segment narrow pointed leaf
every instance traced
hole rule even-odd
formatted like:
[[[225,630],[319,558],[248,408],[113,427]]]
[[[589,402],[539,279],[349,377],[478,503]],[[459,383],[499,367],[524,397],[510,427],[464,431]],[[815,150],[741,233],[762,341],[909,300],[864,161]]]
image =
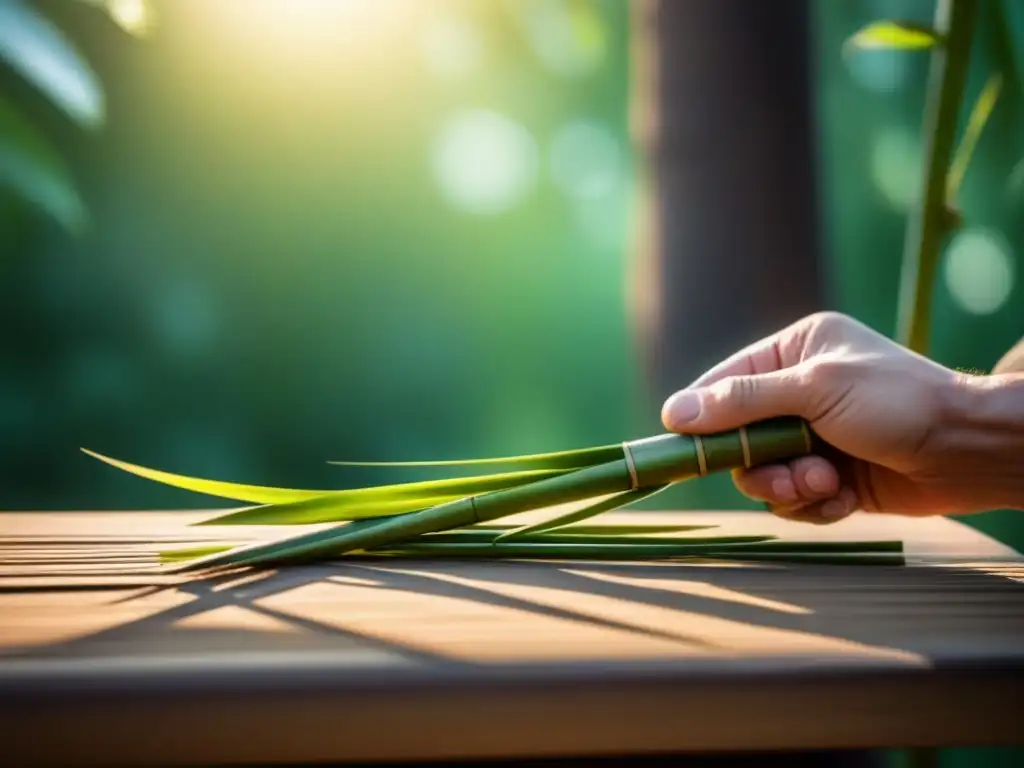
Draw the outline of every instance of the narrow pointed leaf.
[[[668,486],[662,485],[648,488],[642,488],[616,495],[596,503],[546,521],[531,525],[502,534],[497,540],[506,540],[519,539],[560,528],[630,504],[658,493]]]
[[[511,487],[560,473],[554,470],[517,473],[509,473],[371,487],[348,490],[308,490],[239,484],[170,473],[125,462],[82,448],[84,453],[131,474],[182,489],[217,497],[272,506],[234,512],[219,518],[202,522],[201,525],[246,524],[288,524],[335,521],[397,513],[435,504],[438,497],[449,500],[471,494]],[[377,507],[385,502],[396,502],[390,506]],[[344,512],[347,507],[353,510],[351,516]]]
[[[886,49],[919,50],[931,48],[942,43],[944,39],[934,29],[910,22],[891,20],[884,20],[871,23],[859,30],[846,41],[846,49]]]
[[[159,553],[159,558],[161,563],[169,564],[187,561],[227,551],[233,549],[236,545],[227,544],[229,545],[216,545],[168,550]]]
[[[344,466],[383,467],[448,467],[471,466],[506,465],[521,470],[567,470],[576,469],[617,460],[623,457],[621,444],[567,451],[528,455],[475,459],[431,461],[379,462],[333,461],[329,464]]]
[[[101,126],[105,117],[104,93],[94,72],[61,31],[33,8],[20,0],[4,0],[0,5],[0,58],[51,100],[55,105],[83,127],[93,129]]]
[[[363,504],[355,504],[346,501],[344,497],[338,498],[327,495],[309,500],[288,504],[273,504],[234,511],[218,517],[193,523],[194,526],[213,526],[264,525],[286,526],[307,525],[383,518],[412,512],[462,497],[421,497],[375,501]]]
[[[316,498],[331,492],[325,491],[291,489],[239,484],[180,475],[144,467],[108,457],[82,447],[83,452],[90,456],[134,475],[182,489],[216,497],[255,503],[282,503],[299,501]]]
[[[952,203],[956,198],[983,130],[998,100],[1002,85],[1002,74],[996,73],[989,78],[974,105],[962,138],[951,165],[947,181],[947,202]]]
[[[552,470],[508,473],[364,488],[344,491],[322,492],[316,497],[236,511],[213,519],[200,522],[195,525],[290,525],[335,522],[393,515],[411,512],[473,495],[516,487],[565,472]]]

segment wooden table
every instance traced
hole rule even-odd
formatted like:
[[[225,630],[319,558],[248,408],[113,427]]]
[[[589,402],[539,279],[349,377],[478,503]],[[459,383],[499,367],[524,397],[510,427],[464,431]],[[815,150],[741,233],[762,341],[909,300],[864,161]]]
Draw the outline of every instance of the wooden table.
[[[796,539],[902,538],[910,561],[907,567],[569,562],[346,562],[201,580],[172,579],[152,571],[154,540],[169,545],[237,533],[239,529],[186,527],[212,512],[0,514],[0,763],[209,765],[218,762],[245,763],[644,754],[656,752],[973,745],[1024,743],[1024,557],[953,520],[858,516],[824,528],[780,521],[765,513],[627,512],[604,515],[603,522],[718,523],[723,534],[773,533]],[[283,529],[245,529],[246,537],[281,536]]]

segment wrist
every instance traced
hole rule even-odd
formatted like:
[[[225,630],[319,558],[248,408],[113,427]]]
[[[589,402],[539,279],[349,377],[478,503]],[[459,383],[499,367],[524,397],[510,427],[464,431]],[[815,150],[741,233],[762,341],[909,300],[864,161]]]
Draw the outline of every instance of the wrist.
[[[978,509],[1010,508],[1024,510],[1024,373],[1008,373],[985,376],[964,375],[956,377],[944,399],[944,411],[940,417],[943,449],[946,455],[942,462],[952,474],[967,486],[963,490],[978,501]]]

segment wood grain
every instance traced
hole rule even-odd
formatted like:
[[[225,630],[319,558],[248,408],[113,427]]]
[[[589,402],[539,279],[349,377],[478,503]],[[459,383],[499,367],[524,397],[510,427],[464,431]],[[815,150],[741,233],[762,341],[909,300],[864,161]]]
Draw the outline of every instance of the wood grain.
[[[188,527],[218,512],[0,514],[0,708],[3,750],[15,749],[20,764],[33,757],[65,762],[75,755],[143,764],[156,736],[123,738],[102,728],[144,717],[178,720],[192,746],[161,747],[159,763],[201,764],[217,755],[253,759],[252,749],[223,735],[242,732],[273,712],[304,732],[321,720],[293,702],[299,693],[322,702],[322,712],[358,705],[363,726],[328,739],[316,726],[307,743],[272,739],[262,752],[278,760],[481,756],[517,746],[536,756],[616,746],[561,709],[559,726],[537,720],[538,707],[553,706],[549,686],[565,685],[564,696],[594,685],[603,686],[609,703],[629,692],[635,713],[618,712],[635,730],[612,729],[621,748],[635,748],[638,732],[675,749],[768,748],[774,737],[745,725],[760,691],[788,680],[769,719],[792,730],[798,745],[813,746],[827,734],[859,747],[894,737],[923,739],[924,723],[951,720],[929,739],[981,738],[988,744],[1019,737],[1002,713],[1024,679],[1024,568],[1020,554],[959,523],[942,518],[913,520],[863,515],[823,528],[779,520],[765,513],[623,512],[606,515],[602,523],[719,524],[723,535],[773,534],[797,540],[903,539],[910,563],[907,567],[575,562],[342,561],[267,572],[241,571],[206,580],[161,576],[154,556],[160,548],[285,535],[287,528]],[[514,689],[521,698],[513,738],[440,744],[423,733],[398,745],[376,738],[397,710],[381,691],[408,691],[457,717],[481,720]],[[687,727],[636,722],[641,711],[649,718],[655,704],[689,707]],[[223,696],[234,700],[245,693],[247,709],[220,710],[218,737],[195,716]],[[708,699],[710,682],[734,728],[712,727],[695,695]],[[852,729],[844,700],[821,704],[845,686],[862,702]],[[790,707],[814,702],[841,710],[815,713],[814,726]],[[29,741],[26,734],[43,727],[63,738]],[[969,715],[947,695],[955,689],[972,704]],[[89,702],[87,719],[66,705],[77,698]],[[905,699],[902,715],[891,712],[897,689]],[[472,687],[476,710],[470,714],[462,685]],[[405,728],[427,728],[414,718]],[[291,721],[301,709],[308,722]],[[445,730],[428,717],[437,736]]]

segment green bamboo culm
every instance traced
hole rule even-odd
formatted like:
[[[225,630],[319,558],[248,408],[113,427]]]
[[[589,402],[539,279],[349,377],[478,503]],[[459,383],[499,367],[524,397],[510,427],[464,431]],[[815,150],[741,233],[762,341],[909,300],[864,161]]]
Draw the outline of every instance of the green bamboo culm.
[[[958,217],[949,198],[949,172],[956,140],[958,121],[970,60],[978,0],[939,0],[935,17],[936,43],[932,49],[924,127],[925,157],[923,187],[919,204],[908,222],[901,276],[896,336],[899,342],[920,354],[928,355],[931,323],[931,306],[942,248],[948,236],[957,225]]]
[[[733,560],[770,563],[871,564],[902,564],[901,542],[785,542],[773,536],[670,536],[666,534],[705,530],[716,526],[579,526],[580,522],[658,493],[672,484],[717,472],[790,460],[813,452],[811,429],[801,418],[783,417],[704,436],[669,433],[609,446],[520,457],[432,462],[397,462],[391,466],[476,466],[506,464],[513,472],[333,491],[317,491],[236,484],[177,475],[131,464],[90,452],[94,457],[130,473],[176,487],[262,504],[203,522],[227,525],[260,523],[301,525],[309,522],[338,521],[342,523],[272,541],[233,545],[209,545],[159,553],[159,560],[173,573],[306,563],[343,556],[354,558],[636,559]],[[581,507],[539,523],[522,526],[495,524],[501,517],[583,501]]]
[[[268,543],[253,544],[239,549],[195,559],[176,567],[183,571],[230,567],[279,565],[366,551],[442,531],[468,527],[524,512],[606,496],[622,496],[619,503],[597,510],[607,511],[665,486],[715,472],[787,460],[812,452],[811,430],[801,418],[785,417],[763,421],[735,430],[703,436],[670,433],[623,443],[618,452],[621,458],[523,484],[446,502],[411,513],[359,521]]]

